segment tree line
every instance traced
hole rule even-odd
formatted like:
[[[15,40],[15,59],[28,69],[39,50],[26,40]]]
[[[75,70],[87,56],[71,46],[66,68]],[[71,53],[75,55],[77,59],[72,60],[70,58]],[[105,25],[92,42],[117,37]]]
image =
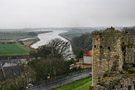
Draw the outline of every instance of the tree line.
[[[126,27],[123,29],[130,33],[130,34],[132,37],[135,33],[135,27]]]
[[[92,48],[92,34],[91,33],[87,33],[80,36],[81,37],[76,37],[72,39],[72,45],[73,51],[76,56],[76,58],[82,58],[83,57],[83,53],[87,50],[91,50]]]

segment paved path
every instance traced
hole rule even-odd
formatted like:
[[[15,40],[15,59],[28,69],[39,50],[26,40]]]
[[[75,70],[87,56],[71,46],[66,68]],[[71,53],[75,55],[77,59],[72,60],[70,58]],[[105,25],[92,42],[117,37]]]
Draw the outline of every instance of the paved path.
[[[61,86],[62,86],[66,84],[70,83],[77,80],[91,76],[89,74],[89,72],[84,72],[78,75],[77,74],[72,76],[67,76],[63,78],[53,81],[47,84],[44,84],[36,86],[32,88],[26,90],[47,90]]]

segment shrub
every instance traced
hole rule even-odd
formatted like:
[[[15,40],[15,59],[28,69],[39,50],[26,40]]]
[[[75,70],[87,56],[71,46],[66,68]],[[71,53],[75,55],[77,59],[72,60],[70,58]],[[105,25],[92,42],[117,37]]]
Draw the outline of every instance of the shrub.
[[[16,85],[14,84],[6,84],[2,86],[2,90],[12,90],[16,89]]]
[[[128,73],[131,74],[135,73],[135,68],[131,67],[133,68],[129,68],[128,71]]]

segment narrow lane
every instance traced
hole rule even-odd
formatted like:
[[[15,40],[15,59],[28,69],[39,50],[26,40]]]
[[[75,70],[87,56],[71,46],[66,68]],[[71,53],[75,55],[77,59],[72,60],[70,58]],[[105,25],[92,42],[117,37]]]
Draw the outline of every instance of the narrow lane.
[[[51,82],[47,84],[48,83],[40,85],[39,85],[32,88],[26,90],[47,90],[61,86],[62,86],[66,84],[70,83],[77,80],[85,78],[90,76],[89,73],[90,72],[84,72],[78,75],[69,76],[56,80]]]

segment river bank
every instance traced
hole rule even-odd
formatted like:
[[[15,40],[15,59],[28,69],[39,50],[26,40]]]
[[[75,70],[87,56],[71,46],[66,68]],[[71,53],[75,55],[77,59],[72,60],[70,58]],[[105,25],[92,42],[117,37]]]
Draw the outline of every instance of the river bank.
[[[61,36],[59,34],[67,32],[68,31],[56,30],[51,31],[53,32],[46,33],[38,34],[37,38],[39,38],[39,41],[38,41],[30,46],[33,48],[38,48],[38,47],[46,44],[53,39],[58,38],[59,38],[65,41],[69,41],[68,40]]]

